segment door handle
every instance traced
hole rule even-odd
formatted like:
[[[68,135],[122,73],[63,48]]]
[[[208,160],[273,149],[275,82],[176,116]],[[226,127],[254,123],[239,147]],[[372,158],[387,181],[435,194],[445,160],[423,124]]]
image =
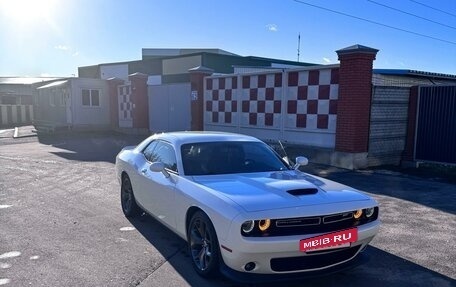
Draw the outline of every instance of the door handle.
[[[147,173],[147,169],[145,168],[141,170],[141,173],[146,174]]]

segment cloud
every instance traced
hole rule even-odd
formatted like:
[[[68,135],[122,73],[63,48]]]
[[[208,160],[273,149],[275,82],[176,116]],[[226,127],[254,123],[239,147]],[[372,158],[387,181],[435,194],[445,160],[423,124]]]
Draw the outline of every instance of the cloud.
[[[60,45],[53,47],[58,50],[67,51],[71,50],[70,49],[70,47],[63,45]]]
[[[51,77],[52,75],[48,73],[42,73],[41,72],[40,77]]]
[[[79,51],[74,51],[72,47],[64,45],[56,45],[58,46],[54,46],[54,49],[64,52],[72,56],[72,57],[76,57],[80,54]]]
[[[269,24],[265,26],[267,27],[269,31],[273,32],[277,32],[278,30],[278,28],[276,24]]]
[[[322,58],[325,63],[331,63],[331,60],[328,58],[324,57]]]

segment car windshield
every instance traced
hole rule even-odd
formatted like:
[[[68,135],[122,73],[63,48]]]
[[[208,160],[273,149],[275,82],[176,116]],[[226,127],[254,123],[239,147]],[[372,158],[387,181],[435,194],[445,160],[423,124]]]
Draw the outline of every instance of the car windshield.
[[[205,142],[197,143],[185,144],[181,146],[182,161],[185,175],[209,175],[224,174],[243,173],[262,172],[286,170],[290,167],[275,153],[271,147],[261,142]]]

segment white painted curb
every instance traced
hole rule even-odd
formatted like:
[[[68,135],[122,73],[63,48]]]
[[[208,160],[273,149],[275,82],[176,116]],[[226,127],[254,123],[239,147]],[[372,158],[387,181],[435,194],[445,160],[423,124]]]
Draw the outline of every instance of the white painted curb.
[[[18,136],[18,127],[15,127],[14,131],[13,138],[17,138]]]

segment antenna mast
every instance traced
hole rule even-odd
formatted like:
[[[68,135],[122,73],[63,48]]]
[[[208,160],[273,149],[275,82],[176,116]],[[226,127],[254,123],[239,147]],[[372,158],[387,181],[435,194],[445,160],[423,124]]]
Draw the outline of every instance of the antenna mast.
[[[300,32],[298,35],[298,43],[297,56],[297,60],[299,63],[300,57]]]

